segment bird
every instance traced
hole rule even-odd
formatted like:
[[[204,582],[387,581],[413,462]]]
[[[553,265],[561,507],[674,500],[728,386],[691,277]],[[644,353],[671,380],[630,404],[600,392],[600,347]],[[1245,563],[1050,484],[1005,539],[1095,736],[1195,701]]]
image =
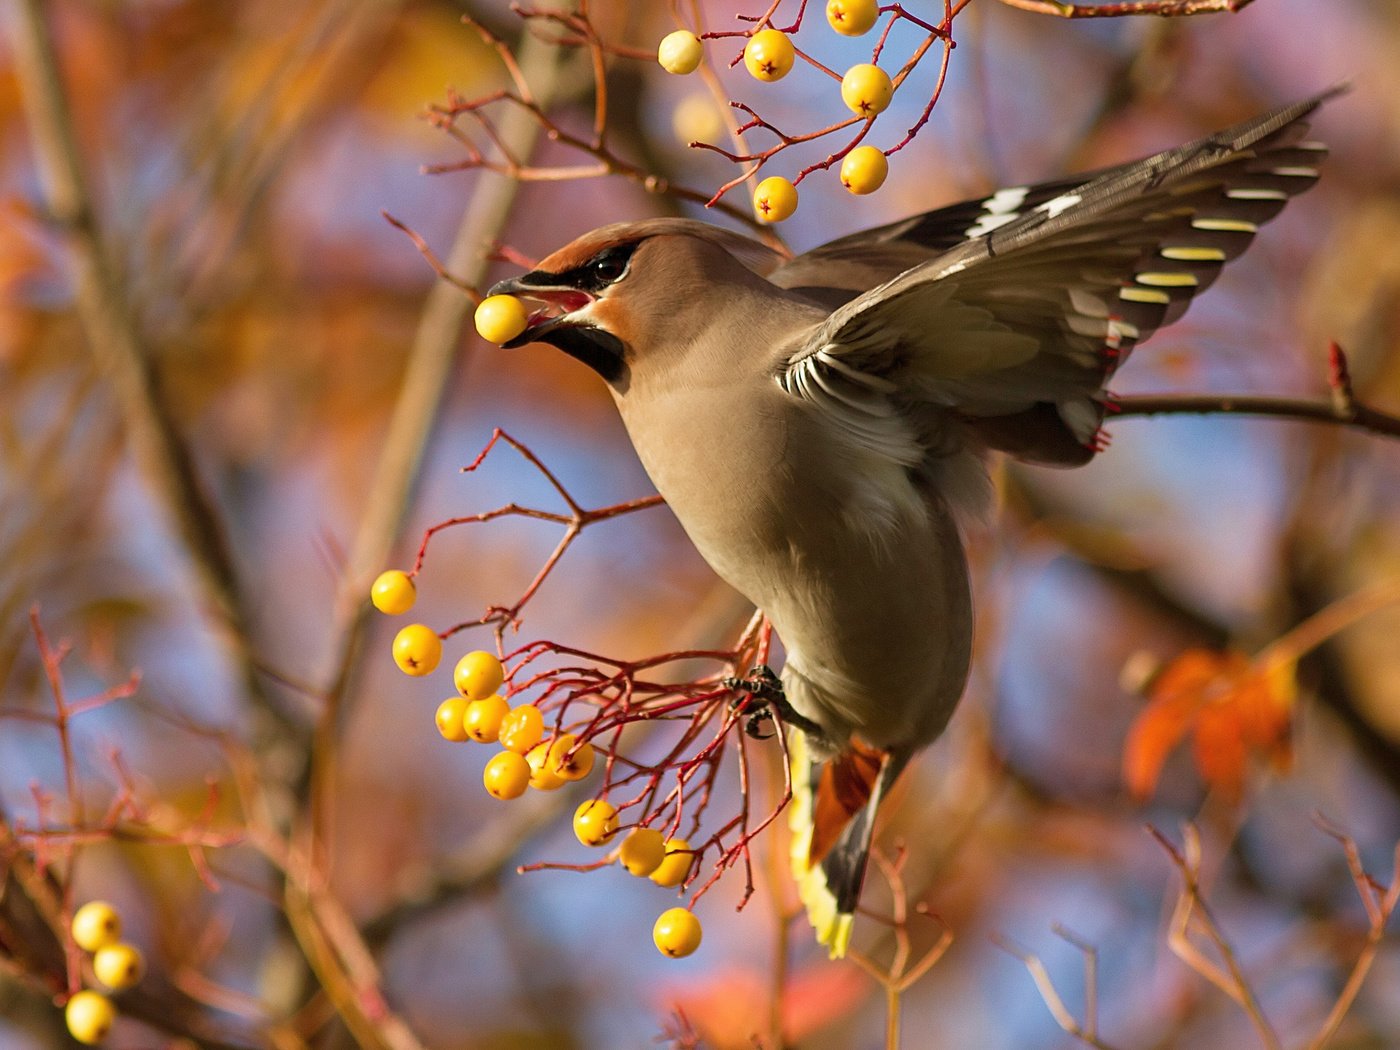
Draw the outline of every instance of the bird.
[[[1327,147],[1308,138],[1308,119],[1338,87],[1153,156],[1075,177],[1016,187],[846,236],[792,257],[742,234],[686,217],[658,217],[603,226],[579,237],[489,293],[531,300],[526,330],[503,346],[549,343],[597,373],[608,386],[642,466],[712,570],[766,614],[786,654],[778,679],[758,674],[747,683],[754,697],[774,703],[788,731],[793,867],[816,937],[835,958],[847,951],[881,801],[913,757],[943,733],[965,689],[972,655],[973,611],[964,535],[991,512],[990,456],[1064,467],[1083,465],[1103,449],[1108,382],[1139,342],[1178,318],[1291,198],[1315,184]]]

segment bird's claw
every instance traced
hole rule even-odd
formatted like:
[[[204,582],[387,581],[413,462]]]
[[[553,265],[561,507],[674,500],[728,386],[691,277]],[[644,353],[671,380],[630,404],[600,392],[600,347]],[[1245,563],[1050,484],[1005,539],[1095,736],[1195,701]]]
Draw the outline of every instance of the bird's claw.
[[[765,725],[771,723],[775,711],[785,724],[792,725],[808,734],[820,735],[823,731],[816,723],[795,711],[787,701],[782,684],[777,675],[766,665],[757,665],[744,678],[726,677],[721,684],[737,693],[730,703],[730,709],[746,716],[745,732],[754,739],[767,739],[773,735],[771,731],[765,731]]]

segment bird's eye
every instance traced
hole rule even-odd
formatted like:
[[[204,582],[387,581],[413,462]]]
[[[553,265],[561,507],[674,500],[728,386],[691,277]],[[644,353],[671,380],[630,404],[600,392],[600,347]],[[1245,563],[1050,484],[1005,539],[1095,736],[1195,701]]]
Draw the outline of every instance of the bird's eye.
[[[626,271],[629,255],[612,251],[601,253],[590,265],[590,276],[602,284],[610,284],[621,278]]]

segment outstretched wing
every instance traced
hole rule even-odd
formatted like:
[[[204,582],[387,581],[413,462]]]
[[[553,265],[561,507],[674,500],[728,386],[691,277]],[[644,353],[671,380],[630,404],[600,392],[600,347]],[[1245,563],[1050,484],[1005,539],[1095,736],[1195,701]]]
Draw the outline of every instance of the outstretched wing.
[[[1054,195],[1028,190],[1040,202],[1004,221],[976,220],[996,227],[964,241],[839,307],[789,360],[779,378],[784,389],[817,405],[853,432],[869,428],[871,417],[925,405],[956,413],[989,445],[1033,460],[1067,464],[1085,462],[1095,452],[1104,384],[1135,345],[1178,317],[1291,197],[1314,185],[1326,148],[1305,140],[1307,116],[1334,92],[1275,110],[1199,141],[1114,169],[1076,185],[1053,183]]]
[[[988,234],[1094,177],[1120,169],[1105,170],[1041,184],[1000,189],[985,199],[966,201],[838,238],[786,261],[768,275],[773,284],[802,293],[834,309],[874,287],[967,241]]]

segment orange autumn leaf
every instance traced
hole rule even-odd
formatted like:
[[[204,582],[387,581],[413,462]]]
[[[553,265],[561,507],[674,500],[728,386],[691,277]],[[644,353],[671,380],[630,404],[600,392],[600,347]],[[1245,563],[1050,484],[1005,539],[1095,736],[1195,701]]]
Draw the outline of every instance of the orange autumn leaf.
[[[1151,797],[1167,757],[1188,735],[1192,737],[1192,755],[1203,779],[1233,802],[1242,796],[1250,756],[1269,758],[1277,768],[1286,768],[1291,756],[1289,736],[1295,691],[1292,665],[1262,666],[1241,653],[1193,649],[1184,652],[1163,669],[1148,690],[1148,703],[1130,728],[1124,749],[1123,774],[1128,789],[1140,799]]]

